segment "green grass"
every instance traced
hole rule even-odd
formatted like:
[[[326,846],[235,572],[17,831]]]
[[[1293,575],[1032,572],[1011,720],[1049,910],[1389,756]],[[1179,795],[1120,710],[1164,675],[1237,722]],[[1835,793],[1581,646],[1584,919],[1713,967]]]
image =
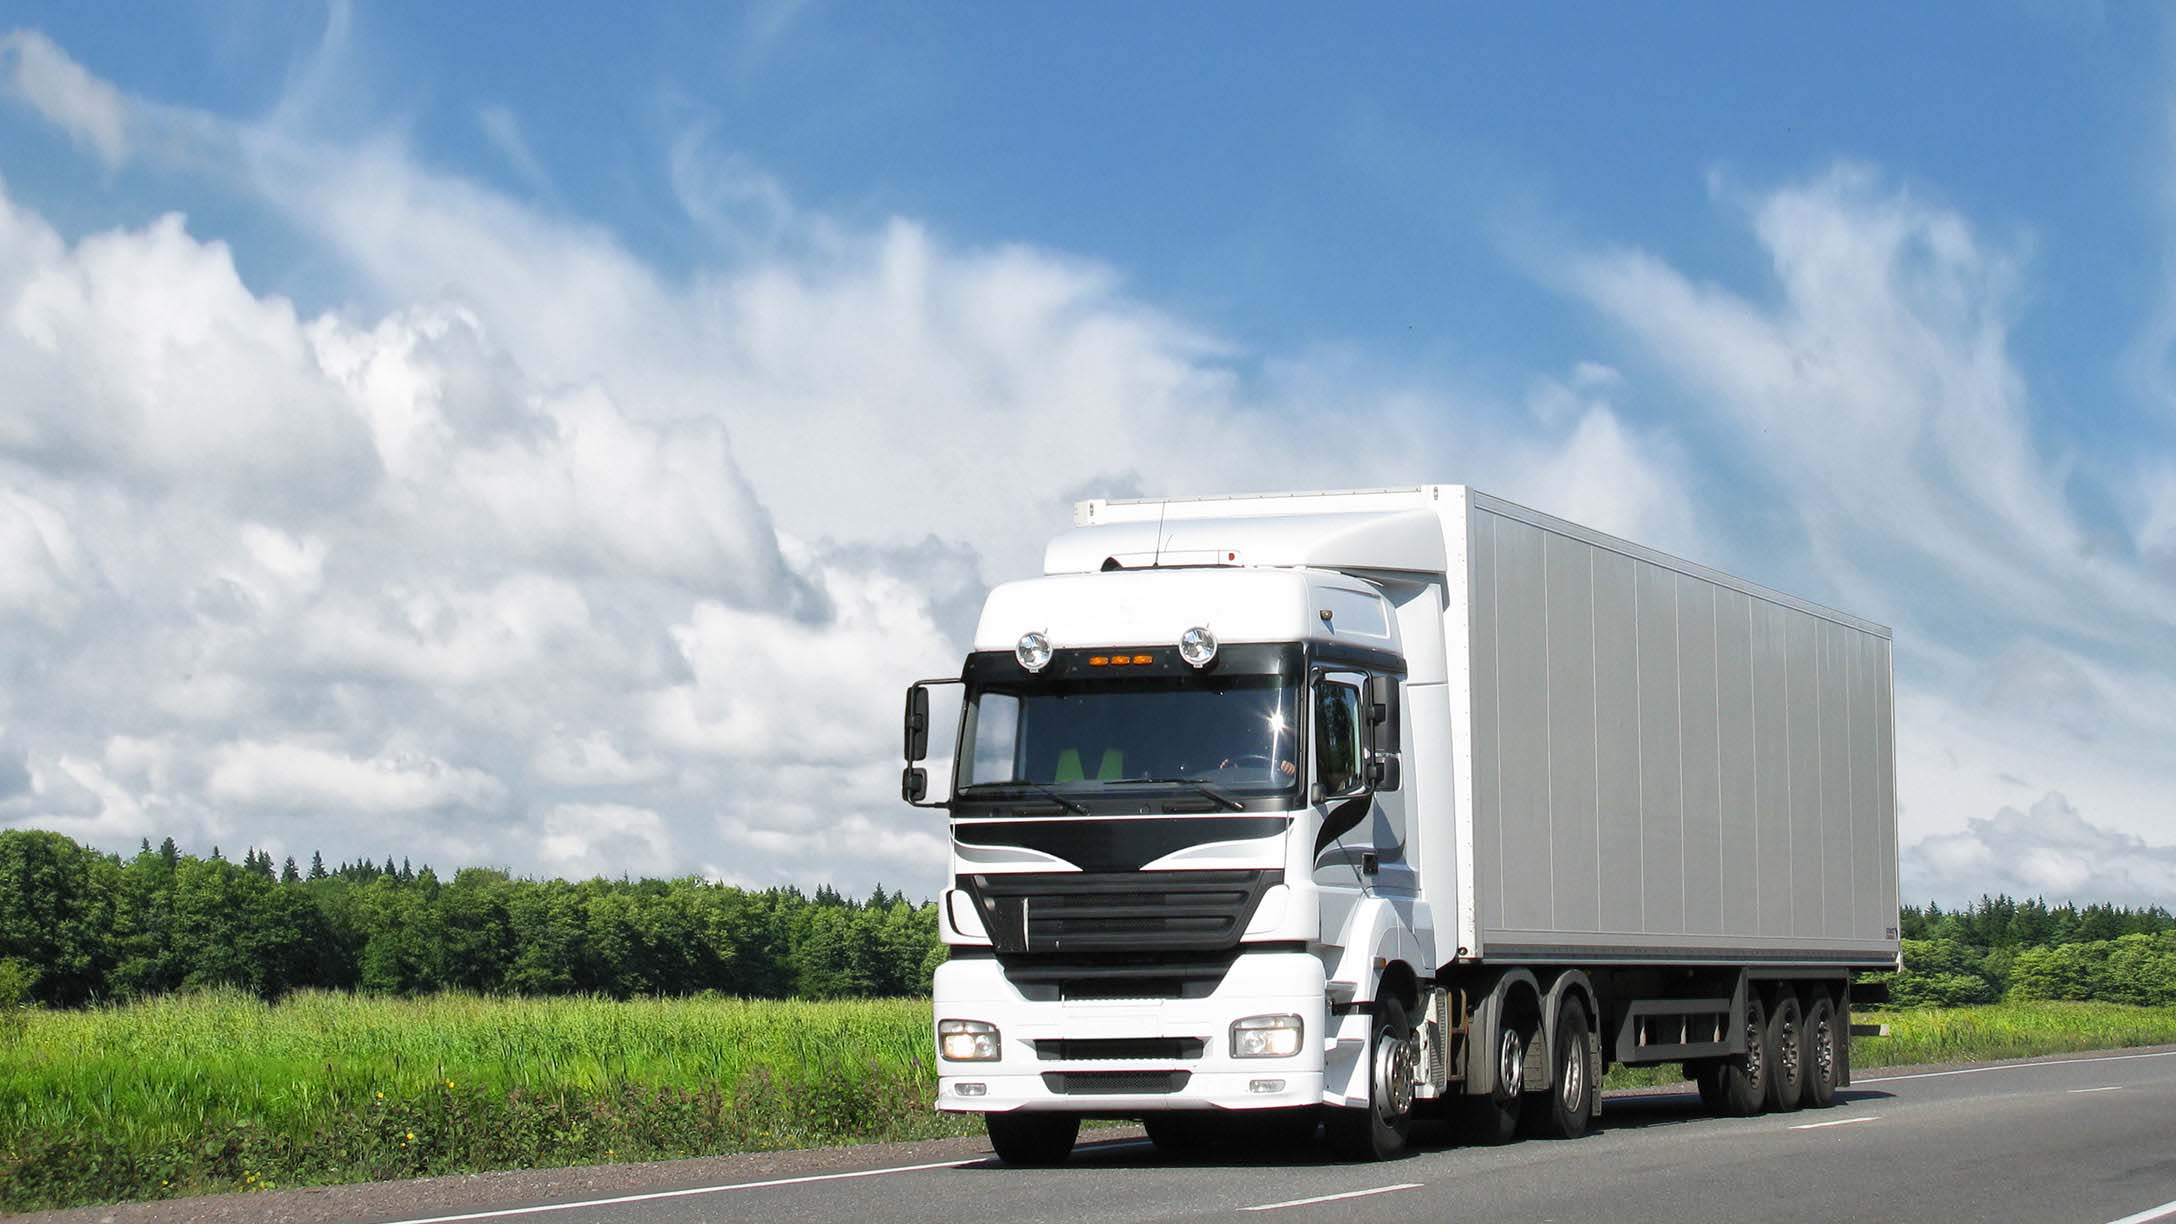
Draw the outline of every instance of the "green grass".
[[[776,1002],[731,1000],[498,999],[451,995],[414,1000],[303,993],[275,1006],[237,995],[196,995],[91,1011],[8,1013],[0,1024],[0,1209],[17,1210],[238,1189],[976,1133],[976,1119],[936,1114],[927,1000]],[[2176,1009],[2069,1003],[2017,1003],[1953,1009],[1860,1013],[1860,1021],[1889,1023],[1892,1037],[1857,1039],[1855,1067],[1978,1060],[2176,1042]],[[1613,1070],[1609,1087],[1677,1081],[1678,1067]]]
[[[0,1033],[0,1208],[15,1209],[281,1184],[361,1180],[491,1168],[570,1164],[973,1133],[974,1120],[938,1114],[927,1106],[935,1091],[927,1000],[788,1002],[733,1000],[494,999],[449,995],[413,1000],[303,993],[275,1006],[232,994],[173,997],[127,1007],[25,1014],[14,1034]]]

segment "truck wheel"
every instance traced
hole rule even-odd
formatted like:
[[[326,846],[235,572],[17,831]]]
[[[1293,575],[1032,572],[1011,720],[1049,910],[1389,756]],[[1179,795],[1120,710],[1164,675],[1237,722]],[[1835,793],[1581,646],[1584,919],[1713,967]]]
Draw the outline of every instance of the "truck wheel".
[[[1487,1096],[1467,1096],[1459,1098],[1458,1114],[1459,1128],[1466,1141],[1477,1145],[1494,1146],[1511,1142],[1519,1136],[1524,1097],[1523,1090],[1526,1034],[1517,1023],[1506,1023],[1498,1030],[1496,1055],[1496,1090]]]
[[[1326,1128],[1333,1149],[1350,1160],[1389,1160],[1403,1153],[1410,1131],[1416,1056],[1412,1030],[1403,1004],[1393,996],[1378,1001],[1367,1059],[1370,1105],[1358,1108],[1342,1108],[1332,1111]]]
[[[1765,1009],[1756,995],[1748,994],[1745,1020],[1747,1049],[1745,1053],[1721,1059],[1721,1077],[1724,1113],[1730,1116],[1751,1116],[1760,1112],[1768,1097],[1768,1078],[1771,1068],[1769,1027]]]
[[[1143,1123],[1147,1136],[1159,1151],[1175,1155],[1197,1154],[1211,1147],[1217,1134],[1207,1119],[1192,1113],[1172,1112],[1146,1115]]]
[[[1078,1135],[1081,1119],[1076,1115],[1014,1112],[985,1114],[988,1137],[997,1155],[1007,1164],[1025,1166],[1056,1166],[1067,1161]]]
[[[1804,1024],[1804,1053],[1801,1061],[1803,1082],[1802,1103],[1809,1108],[1828,1108],[1834,1104],[1841,1068],[1839,1023],[1832,1003],[1825,992],[1818,995],[1807,1013]]]
[[[1538,1113],[1541,1136],[1574,1140],[1584,1134],[1590,1120],[1596,1088],[1591,1074],[1592,1036],[1583,1005],[1575,998],[1566,998],[1560,1008],[1556,1029],[1555,1076],[1551,1089],[1524,1106],[1530,1113]]]
[[[1767,1088],[1768,1107],[1779,1112],[1795,1111],[1800,1106],[1803,1077],[1804,1038],[1800,1007],[1794,992],[1786,985],[1779,991],[1769,1019],[1770,1037],[1768,1046],[1772,1059]]]
[[[1703,1108],[1711,1113],[1720,1115],[1727,1112],[1727,1106],[1722,1063],[1717,1059],[1703,1059],[1687,1064],[1691,1079],[1695,1082]]]

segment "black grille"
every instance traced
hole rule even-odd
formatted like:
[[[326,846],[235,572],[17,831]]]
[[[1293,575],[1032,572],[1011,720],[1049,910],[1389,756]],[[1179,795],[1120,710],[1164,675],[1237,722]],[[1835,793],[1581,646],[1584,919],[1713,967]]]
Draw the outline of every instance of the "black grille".
[[[1151,872],[978,874],[960,879],[984,921],[999,957],[1102,952],[1220,952],[1235,948],[1264,892],[1281,879],[1281,871],[1224,870]]]
[[[1182,1090],[1191,1076],[1187,1071],[1073,1071],[1042,1073],[1047,1090],[1057,1094],[1072,1095],[1166,1094]]]
[[[1196,1038],[1137,1038],[1077,1039],[1049,1039],[1032,1042],[1039,1060],[1050,1061],[1128,1061],[1141,1062],[1188,1061],[1199,1059],[1205,1053],[1206,1041]]]

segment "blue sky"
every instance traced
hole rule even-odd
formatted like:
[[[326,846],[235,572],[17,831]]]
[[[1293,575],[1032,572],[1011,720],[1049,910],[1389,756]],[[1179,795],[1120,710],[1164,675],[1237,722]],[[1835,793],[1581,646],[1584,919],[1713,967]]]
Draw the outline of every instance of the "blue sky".
[[[694,870],[749,882],[936,872],[941,841],[887,807],[892,688],[955,653],[982,588],[1028,570],[1072,495],[1451,480],[1497,490],[1897,625],[1907,886],[1951,897],[1987,887],[2145,898],[2176,891],[2167,741],[2176,686],[2176,493],[2171,28],[2153,9],[2052,4],[1833,11],[1803,6],[1443,8],[1354,19],[1293,7],[950,8],[807,3],[676,9],[17,5],[0,56],[0,171],[19,266],[0,270],[27,392],[0,455],[19,553],[17,699],[0,702],[1,816],[121,846],[165,831],[375,855],[377,833],[527,870]],[[806,650],[875,653],[818,681],[843,715],[834,743],[797,745],[756,700]],[[783,750],[798,787],[736,797],[720,780]],[[69,697],[90,676],[125,687],[119,713]],[[192,542],[133,554],[117,543],[185,523]],[[210,370],[241,391],[208,399],[177,388]],[[1211,444],[1183,455],[1160,443],[1183,428]],[[987,450],[1009,471],[993,480],[961,457]],[[1080,435],[1126,438],[1115,452],[1062,445]]]

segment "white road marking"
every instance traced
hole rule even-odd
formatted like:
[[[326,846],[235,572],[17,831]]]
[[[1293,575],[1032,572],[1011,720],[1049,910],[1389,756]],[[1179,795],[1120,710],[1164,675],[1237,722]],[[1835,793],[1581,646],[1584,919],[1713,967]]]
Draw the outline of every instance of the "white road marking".
[[[713,1185],[535,1206],[499,1209],[419,1218],[397,1221],[392,1224],[456,1224],[460,1222],[542,1214],[597,1207],[709,1195],[744,1190],[767,1188],[961,1167],[982,1162],[990,1157],[977,1156],[958,1160],[784,1178],[753,1182]],[[1080,1149],[1083,1153],[1104,1152],[1149,1146],[1146,1139],[1096,1145]]]
[[[2125,1086],[2119,1085],[2083,1088],[2068,1090],[2071,1094],[2094,1093],[2121,1090]]]
[[[1863,1115],[1806,1124],[1795,1125],[1787,1128],[1791,1130],[1806,1130],[1827,1128],[1874,1121],[1879,1119],[1879,1115]]]
[[[1250,1212],[1259,1212],[1359,1198],[1400,1191],[1421,1188],[1422,1183],[1402,1183],[1382,1187],[1324,1195],[1314,1197],[1247,1207],[1242,1210]]]
[[[2160,1220],[2176,1214],[2176,1200],[2171,1201],[2109,1222],[2109,1224],[2146,1224],[2150,1221]]]
[[[1874,1078],[1853,1077],[1853,1085],[1889,1082],[1961,1075],[2049,1066],[2171,1057],[2176,1057],[2176,1051],[2158,1051],[2152,1053],[2046,1060],[2034,1062],[2025,1062]]]

